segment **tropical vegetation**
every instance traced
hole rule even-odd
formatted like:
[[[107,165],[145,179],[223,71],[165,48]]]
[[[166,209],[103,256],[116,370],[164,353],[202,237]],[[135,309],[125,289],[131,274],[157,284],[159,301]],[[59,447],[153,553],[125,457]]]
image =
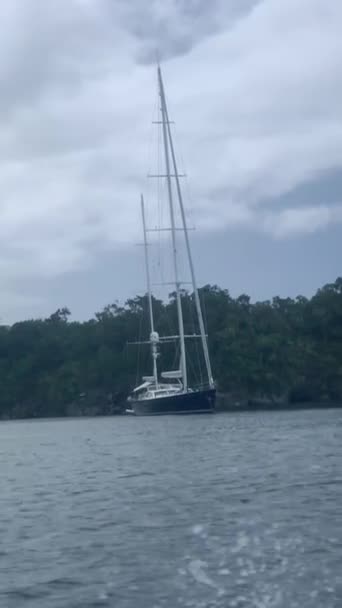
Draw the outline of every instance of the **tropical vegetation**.
[[[120,413],[129,391],[142,374],[150,372],[148,347],[144,345],[130,345],[129,342],[145,341],[148,337],[147,296],[131,298],[123,306],[116,303],[107,306],[86,322],[70,321],[70,311],[66,308],[59,309],[46,319],[35,319],[18,322],[10,326],[0,326],[0,418]],[[235,399],[268,399],[272,401],[302,402],[318,401],[328,403],[342,401],[342,277],[324,286],[311,299],[301,296],[290,298],[275,297],[269,301],[254,302],[245,294],[234,299],[227,290],[208,285],[200,289],[214,373],[219,391]],[[156,329],[162,334],[175,332],[176,320],[175,294],[171,294],[167,302],[153,299]],[[195,333],[192,293],[183,292],[182,296],[186,333]],[[200,377],[202,368],[197,340],[190,340],[190,375]],[[164,368],[176,365],[177,352],[171,348],[162,353]]]

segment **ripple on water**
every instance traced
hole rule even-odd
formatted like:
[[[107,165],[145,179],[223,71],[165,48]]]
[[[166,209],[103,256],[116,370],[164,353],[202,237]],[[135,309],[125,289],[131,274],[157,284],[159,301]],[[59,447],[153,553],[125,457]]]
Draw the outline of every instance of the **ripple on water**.
[[[340,468],[342,453],[342,412],[338,410],[292,412],[181,418],[141,419],[111,418],[0,424],[1,463],[0,562],[0,608],[83,608],[98,606],[121,608],[227,607],[244,608],[340,608],[342,601],[341,551],[342,483]]]

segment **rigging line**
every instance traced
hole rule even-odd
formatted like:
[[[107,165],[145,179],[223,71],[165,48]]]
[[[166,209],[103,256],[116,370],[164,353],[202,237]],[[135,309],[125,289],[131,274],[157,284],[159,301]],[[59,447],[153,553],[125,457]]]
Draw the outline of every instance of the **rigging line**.
[[[187,232],[187,224],[181,190],[178,177],[176,177],[176,184],[181,216],[184,229],[184,233],[188,257],[189,267],[191,274],[194,291],[194,295],[198,317],[202,342],[203,352],[205,360],[209,385],[212,386],[214,385],[209,354],[207,341],[204,326],[200,302],[197,289],[197,285],[192,258],[191,250]],[[177,176],[177,165],[172,138],[171,135],[170,125],[167,124],[167,129],[171,155],[173,168],[174,168],[175,174]],[[164,116],[168,121],[168,112],[164,97]],[[159,78],[161,85],[161,92],[163,92],[163,88],[160,69],[159,70]],[[183,347],[183,340],[181,340],[181,344]],[[164,130],[166,127],[164,123]]]
[[[152,151],[154,152],[155,148],[153,138],[154,140],[154,135],[155,131],[153,127],[153,120],[155,116],[158,111],[158,95],[156,95],[154,103],[152,108],[150,125],[148,133],[148,137],[147,139],[145,153],[147,162],[145,166],[147,165],[149,174],[152,169],[152,162],[153,164],[152,155]],[[150,185],[148,182],[148,189]],[[150,182],[150,180],[147,181]]]
[[[189,359],[190,373],[191,371],[192,376],[191,380],[193,385],[196,386],[199,384],[196,366],[194,362],[194,360],[192,356],[190,356]]]
[[[170,257],[166,256],[169,240],[162,233],[159,229],[163,229],[165,221],[165,209],[166,187],[166,179],[160,176],[157,181],[158,186],[157,193],[158,222],[157,226],[158,240],[158,255],[157,268],[161,283],[165,282],[166,273],[170,270],[166,266],[166,260]],[[161,175],[163,171],[162,138],[162,121],[159,121],[158,126],[158,147],[157,145],[158,153],[158,175]],[[160,292],[160,296],[163,301],[165,301],[165,291],[161,287]]]
[[[146,313],[149,309],[146,309],[146,303],[148,303],[148,294],[145,290],[142,301],[142,305],[141,310],[139,314],[138,333],[137,361],[136,385],[139,383],[141,375],[141,359],[142,349],[143,327],[145,324],[145,319]],[[142,268],[140,272],[143,272]]]
[[[194,362],[192,362],[192,357],[190,357],[195,378],[195,380],[199,379],[200,383],[203,384],[203,378],[201,361],[200,356],[200,352],[199,343],[196,339],[193,346],[191,345],[195,352]],[[188,299],[188,303],[189,317],[191,328],[193,333],[196,333],[198,330],[197,324],[195,322],[196,314],[195,314],[193,298],[193,294],[189,294]]]
[[[208,330],[207,315],[205,297],[205,292],[201,293],[201,291],[199,291],[199,297],[202,310],[204,328],[205,330],[205,332],[208,336]]]
[[[167,304],[169,307],[173,307],[173,309],[171,308],[170,312],[171,314],[167,315],[166,316],[166,327],[169,334],[172,335],[174,332],[177,333],[177,319],[176,321],[177,313],[176,306],[176,302],[175,298],[171,304],[171,301],[169,296]],[[176,313],[175,314],[175,321],[174,323],[172,317],[172,312]]]
[[[156,165],[152,168],[157,170],[157,175],[160,175],[161,171],[160,167],[161,161],[161,127],[159,119],[159,96],[157,92],[157,105],[155,127],[154,125],[156,136],[156,159],[155,157]],[[161,219],[161,182],[159,176],[155,183],[154,194],[155,198],[153,202],[155,210],[154,217],[157,218],[157,226],[161,225],[160,224]],[[160,268],[161,264],[161,247],[160,234],[158,233],[156,240],[156,255],[153,259],[153,266],[158,277],[159,277]]]
[[[177,368],[179,366],[180,348],[178,343],[175,344],[175,349],[173,361],[171,365],[171,369]]]
[[[179,334],[179,339],[181,351],[181,358],[180,362],[182,375],[182,380],[183,390],[187,392],[187,375],[186,358],[182,309],[181,296],[179,286],[179,277],[177,253],[177,245],[175,229],[175,225],[174,204],[172,188],[172,181],[170,177],[171,171],[171,166],[173,165],[175,174],[177,175],[177,170],[174,159],[172,141],[170,131],[170,125],[167,124],[169,119],[168,114],[164,88],[160,66],[158,66],[159,89],[161,102],[163,126],[163,138],[165,166],[167,177],[168,196],[170,219],[172,229],[171,233],[172,239],[173,263],[174,277],[176,285],[177,306],[177,310]],[[179,190],[178,178],[176,178],[177,182],[177,187]]]
[[[158,129],[156,130],[154,123],[156,118],[158,118],[159,114],[159,101],[158,88],[156,87],[154,102],[153,107],[153,112],[151,117],[149,134],[150,132],[150,140],[152,143],[149,158],[149,162],[147,168],[147,174],[154,170],[156,165],[157,160],[156,155],[158,152],[158,145],[155,144],[158,143]],[[149,196],[145,197],[146,201],[146,213],[148,218],[148,208],[147,206],[151,198],[153,199],[155,195],[155,184],[151,184],[151,180],[147,180],[147,185],[145,181],[145,187]]]
[[[158,218],[158,226],[161,227],[162,215],[162,191],[161,178],[157,178],[157,190]],[[158,156],[157,161],[157,165],[158,175],[162,174],[161,173],[161,124],[159,123],[157,128],[158,130],[158,139],[157,154]],[[161,269],[161,234],[159,231],[158,236],[158,277]],[[158,120],[159,118],[159,110],[158,112]],[[159,96],[158,101],[159,103]]]
[[[138,338],[137,357],[137,365],[136,380],[135,385],[137,386],[140,380],[140,369],[141,351],[141,347],[142,347],[140,343],[142,340],[142,334],[143,314],[143,310],[142,310],[139,316]]]
[[[201,384],[203,384],[203,376],[201,360],[200,355],[200,348],[197,339],[195,345],[196,359],[198,367],[198,372],[200,383]],[[191,300],[192,306],[192,310],[193,312],[194,305],[193,298],[193,294]],[[195,322],[194,325],[195,327]],[[197,331],[197,326],[196,329]]]
[[[176,145],[177,143],[177,161],[179,165],[180,172],[185,175],[184,184],[184,188],[186,191],[186,199],[189,203],[187,206],[187,215],[188,219],[191,219],[191,223],[193,223],[193,198],[192,194],[189,180],[187,178],[188,174],[184,156],[183,151],[182,137],[178,131],[176,121],[173,127],[173,138]]]
[[[202,311],[203,309],[204,325],[206,334],[208,334],[207,319],[207,313],[206,308],[205,295],[203,291],[203,295],[200,290],[199,295],[201,303]]]

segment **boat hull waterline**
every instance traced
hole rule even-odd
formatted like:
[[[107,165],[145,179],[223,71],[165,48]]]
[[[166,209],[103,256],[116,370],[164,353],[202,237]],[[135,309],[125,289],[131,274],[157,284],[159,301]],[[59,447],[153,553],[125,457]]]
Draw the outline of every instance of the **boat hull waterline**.
[[[207,413],[213,413],[215,406],[216,389],[208,389],[206,390],[196,391],[172,395],[159,398],[143,399],[131,399],[129,403],[129,408],[126,412],[136,415],[145,415],[149,416],[154,415],[179,415]]]

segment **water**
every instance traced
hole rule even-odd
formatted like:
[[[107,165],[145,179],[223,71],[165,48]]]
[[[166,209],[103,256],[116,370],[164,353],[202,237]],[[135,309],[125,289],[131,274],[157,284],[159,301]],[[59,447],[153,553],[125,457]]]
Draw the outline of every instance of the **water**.
[[[342,601],[342,410],[229,414],[201,417],[123,418],[4,422],[0,423],[0,608],[84,608],[97,606],[123,608],[231,607],[235,608],[308,607],[341,608]]]

